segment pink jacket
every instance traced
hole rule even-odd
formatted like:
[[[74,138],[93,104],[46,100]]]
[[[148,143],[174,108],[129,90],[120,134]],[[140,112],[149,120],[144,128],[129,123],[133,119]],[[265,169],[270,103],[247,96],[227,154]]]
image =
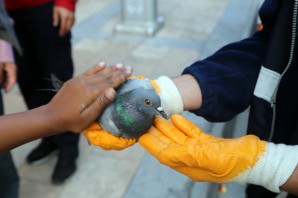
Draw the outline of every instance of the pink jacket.
[[[11,44],[4,40],[0,39],[0,62],[14,62],[13,52]]]

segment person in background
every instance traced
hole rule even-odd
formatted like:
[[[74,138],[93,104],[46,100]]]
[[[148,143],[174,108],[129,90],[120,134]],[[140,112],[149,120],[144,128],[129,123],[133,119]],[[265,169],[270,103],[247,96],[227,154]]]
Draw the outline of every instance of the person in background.
[[[71,40],[71,34],[70,30],[74,23],[75,0],[39,0],[35,1],[23,0],[5,0],[5,4],[10,16],[14,21],[14,28],[23,51],[23,57],[15,53],[16,62],[18,67],[18,83],[28,109],[32,109],[47,104],[55,94],[50,91],[40,91],[52,88],[51,82],[44,79],[51,79],[51,74],[55,74],[61,81],[65,81],[69,79],[73,76],[74,68],[72,59]],[[75,173],[77,166],[76,162],[79,155],[79,149],[78,145],[79,139],[79,134],[69,131],[64,133],[48,137],[42,139],[39,145],[30,152],[26,159],[29,164],[35,165],[39,165],[46,162],[57,153],[58,159],[53,171],[51,180],[53,184],[61,184],[69,178]]]
[[[0,196],[4,198],[14,198],[18,197],[19,182],[19,178],[10,152],[9,151],[0,154]],[[5,40],[0,39],[0,80],[1,88],[7,93],[12,89],[16,82],[16,73],[17,71],[13,55],[12,46]],[[0,93],[0,115],[2,116],[4,113],[4,106],[2,96],[2,90]]]
[[[12,44],[21,55],[21,50],[13,29],[12,26],[12,22],[7,13],[4,7],[4,4],[2,0],[0,0],[0,82],[1,86],[0,99],[0,113],[1,117],[5,112],[2,96],[3,90],[7,93],[12,89],[16,82],[16,75],[17,70],[14,59],[12,46]],[[17,198],[19,190],[19,179],[17,171],[13,161],[12,154],[8,151],[0,153],[0,197],[7,198]]]

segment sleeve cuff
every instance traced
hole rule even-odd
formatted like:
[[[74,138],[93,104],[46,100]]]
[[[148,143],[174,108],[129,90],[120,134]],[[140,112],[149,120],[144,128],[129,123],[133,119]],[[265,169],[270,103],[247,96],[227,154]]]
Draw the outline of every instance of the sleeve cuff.
[[[76,0],[56,0],[55,3],[56,6],[60,6],[72,11],[75,11],[75,8]]]

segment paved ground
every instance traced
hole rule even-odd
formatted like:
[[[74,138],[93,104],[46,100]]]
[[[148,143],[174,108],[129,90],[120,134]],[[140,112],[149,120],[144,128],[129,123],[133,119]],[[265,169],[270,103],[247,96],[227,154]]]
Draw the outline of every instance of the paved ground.
[[[165,17],[165,25],[152,37],[129,34],[117,34],[113,31],[115,26],[120,21],[120,4],[118,0],[80,0],[77,5],[76,24],[73,30],[73,53],[77,75],[91,66],[103,60],[110,64],[123,63],[134,67],[134,74],[142,74],[149,78],[153,79],[161,75],[175,76],[180,74],[183,68],[199,58],[202,58],[210,54],[219,47],[229,42],[238,40],[250,33],[251,29],[249,25],[254,21],[256,1],[224,0],[212,0],[182,1],[178,0],[164,1],[158,1],[158,15]],[[138,144],[121,152],[111,151],[104,151],[98,148],[88,145],[84,137],[80,138],[80,157],[78,162],[79,166],[77,173],[65,185],[55,186],[50,183],[50,179],[53,168],[57,159],[55,158],[43,165],[34,167],[25,164],[25,158],[28,153],[39,141],[32,142],[13,150],[13,156],[21,178],[20,198],[64,198],[68,197],[79,198],[83,197],[92,198],[118,198],[123,197],[127,198],[144,197],[152,198],[175,197],[211,197],[218,196],[216,186],[208,183],[194,183],[185,177],[160,164],[145,152]],[[5,102],[6,112],[9,113],[26,110],[17,86],[13,91],[5,96]],[[227,126],[223,123],[213,125],[186,112],[187,117],[193,120],[204,129],[216,135],[222,135],[223,129]],[[228,193],[219,195],[223,197],[243,197],[243,186],[230,184]],[[245,115],[241,118],[240,127],[244,125],[246,119]]]

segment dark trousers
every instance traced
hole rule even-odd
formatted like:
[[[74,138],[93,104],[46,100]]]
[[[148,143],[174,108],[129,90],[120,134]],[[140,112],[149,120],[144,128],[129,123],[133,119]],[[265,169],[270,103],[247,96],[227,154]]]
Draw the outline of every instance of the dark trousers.
[[[21,56],[17,53],[15,53],[16,61],[18,68],[18,83],[27,106],[30,109],[46,104],[51,100],[55,93],[51,91],[43,91],[46,89],[53,89],[51,82],[49,81],[51,73],[54,73],[60,80],[65,81],[71,78],[74,70],[71,52],[71,34],[61,37],[58,35],[59,27],[53,27],[53,22],[52,18],[53,10],[53,3],[48,3],[42,5],[30,8],[16,10],[8,12],[13,19],[15,30],[23,51],[23,56]],[[71,132],[67,132],[57,136],[46,137],[42,141],[48,141],[56,145],[61,152],[74,153],[78,154],[78,145],[79,135]]]
[[[15,168],[12,157],[10,153],[11,152],[5,152],[7,153],[0,154],[0,197],[3,198],[16,198],[18,197],[19,189],[19,179],[16,168]]]
[[[0,197],[3,198],[16,198],[18,197],[19,189],[19,179],[16,168],[15,168],[12,157],[10,152],[8,152],[0,154]],[[3,107],[2,95],[0,91],[0,115],[3,115],[4,110]]]

